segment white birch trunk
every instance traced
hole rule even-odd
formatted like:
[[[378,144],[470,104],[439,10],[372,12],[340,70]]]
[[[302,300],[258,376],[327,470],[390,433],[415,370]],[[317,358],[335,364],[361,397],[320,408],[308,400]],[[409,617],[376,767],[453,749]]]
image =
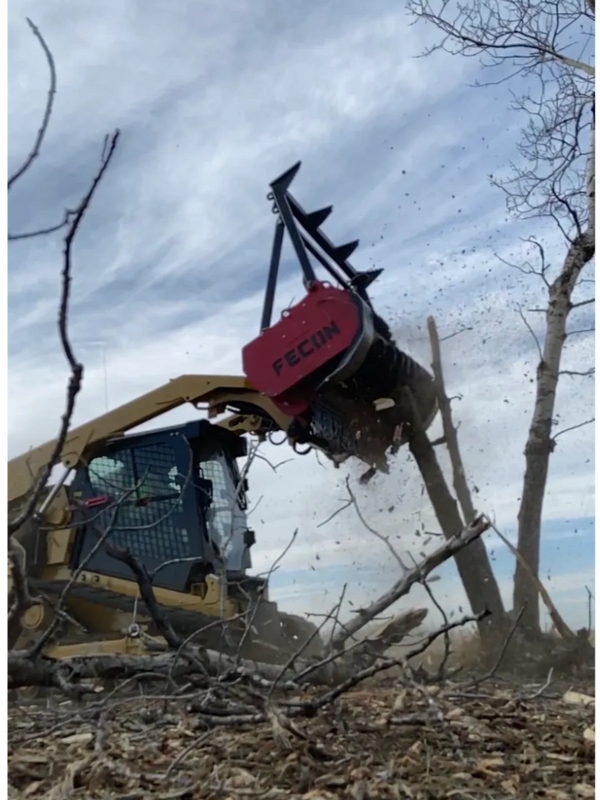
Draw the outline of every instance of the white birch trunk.
[[[518,521],[518,550],[537,577],[539,573],[539,562],[542,514],[550,457],[553,450],[552,427],[561,359],[566,335],[567,320],[571,309],[571,297],[576,283],[583,269],[595,255],[595,160],[594,125],[592,125],[592,147],[587,166],[586,176],[589,216],[588,227],[570,245],[560,274],[550,287],[546,315],[546,329],[542,357],[537,370],[535,407],[525,448],[526,465]],[[524,627],[533,633],[539,633],[540,629],[538,592],[522,564],[517,561],[514,579],[513,608],[520,609],[525,603],[526,609],[522,619]]]

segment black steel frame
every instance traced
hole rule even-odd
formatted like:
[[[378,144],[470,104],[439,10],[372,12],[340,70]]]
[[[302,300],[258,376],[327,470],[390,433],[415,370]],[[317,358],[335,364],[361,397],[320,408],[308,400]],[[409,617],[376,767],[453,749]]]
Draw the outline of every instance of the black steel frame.
[[[304,282],[308,289],[317,279],[308,254],[310,253],[343,288],[355,292],[370,306],[367,289],[383,270],[377,269],[359,272],[347,261],[359,245],[358,240],[337,246],[320,230],[320,226],[331,214],[334,206],[329,206],[313,212],[306,212],[289,192],[289,187],[301,167],[300,161],[270,184],[271,191],[266,198],[273,203],[272,211],[278,218],[276,223],[269,270],[261,320],[261,332],[270,327],[271,323],[284,235],[286,229],[290,238],[304,276]]]

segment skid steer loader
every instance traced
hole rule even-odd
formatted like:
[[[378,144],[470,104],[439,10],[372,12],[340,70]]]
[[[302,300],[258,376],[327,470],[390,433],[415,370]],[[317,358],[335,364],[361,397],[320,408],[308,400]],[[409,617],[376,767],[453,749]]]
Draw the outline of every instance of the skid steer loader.
[[[352,456],[374,469],[387,470],[387,455],[404,443],[403,387],[409,387],[426,428],[438,410],[433,382],[428,372],[397,347],[385,322],[374,312],[366,290],[382,271],[357,272],[348,260],[358,242],[335,247],[320,228],[332,208],[306,213],[288,191],[300,163],[272,183],[268,199],[276,216],[274,240],[259,334],[243,350],[244,377],[184,375],[69,432],[59,458],[65,471],[52,487],[47,487],[36,511],[10,540],[14,554],[28,578],[32,596],[45,597],[9,623],[9,648],[24,649],[51,623],[54,607],[63,594],[65,615],[58,636],[51,639],[44,652],[56,658],[102,654],[144,652],[148,638],[158,634],[130,567],[109,552],[111,544],[134,555],[151,575],[157,603],[180,636],[196,635],[196,643],[264,661],[281,662],[310,639],[305,655],[316,654],[322,649],[312,622],[281,612],[269,598],[267,580],[249,574],[254,536],[246,517],[248,484],[237,463],[247,455],[246,433],[264,439],[280,431],[300,455],[316,447],[337,465]],[[8,462],[9,519],[15,517],[56,446],[52,441]],[[273,324],[272,317],[283,239],[287,232],[303,274],[305,295]],[[185,403],[208,414],[182,425],[138,433],[131,431]],[[315,262],[328,274],[329,281],[316,277]]]

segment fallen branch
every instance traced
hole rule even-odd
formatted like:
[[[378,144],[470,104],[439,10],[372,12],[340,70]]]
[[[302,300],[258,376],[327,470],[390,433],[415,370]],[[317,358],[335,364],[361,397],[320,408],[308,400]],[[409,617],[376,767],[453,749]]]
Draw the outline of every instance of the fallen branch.
[[[189,646],[176,635],[156,602],[150,577],[132,555],[109,546],[112,554],[129,565],[136,578],[144,604],[162,638],[148,637],[148,648],[157,651],[157,655],[139,656],[90,656],[57,661],[41,655],[41,648],[48,639],[48,630],[28,653],[9,652],[9,684],[11,688],[30,685],[48,686],[65,689],[65,674],[71,674],[71,683],[93,678],[126,680],[142,673],[153,672],[172,680],[199,673],[217,675],[222,679],[262,677],[271,684],[280,682],[289,675],[328,683],[340,680],[356,670],[358,664],[373,663],[391,646],[398,643],[404,635],[422,622],[428,612],[424,609],[412,610],[392,619],[377,636],[358,644],[355,653],[345,651],[344,643],[364,625],[364,617],[359,616],[345,625],[339,625],[342,629],[332,640],[330,654],[317,664],[299,661],[302,647],[296,657],[289,660],[285,670],[278,664],[256,664],[239,658],[238,653],[231,658],[223,653]],[[396,585],[370,609],[374,617],[397,599],[408,592],[413,584],[424,580],[433,569],[478,537],[488,528],[489,522],[481,517],[461,533],[429,555],[425,560],[403,575]],[[102,536],[97,546],[106,540]]]
[[[452,557],[476,540],[490,527],[490,522],[483,515],[475,519],[472,523],[431,553],[421,562],[403,574],[391,589],[367,607],[358,611],[356,617],[344,625],[344,629],[333,638],[333,645],[335,649],[341,648],[347,640],[365,625],[365,618],[372,619],[383,612],[401,597],[408,593],[413,585],[422,582],[433,570]]]
[[[491,525],[493,530],[514,556],[529,577],[532,583],[536,588],[547,609],[557,631],[562,638],[568,641],[574,641],[576,636],[563,619],[555,605],[551,599],[549,594],[541,580],[537,577],[524,557],[498,529],[495,525]],[[521,617],[524,611],[523,606],[520,615]]]
[[[379,658],[376,663],[357,671],[353,666],[344,663],[342,650],[337,655],[339,662],[334,673],[329,670],[314,669],[314,665],[299,662],[283,676],[280,665],[244,660],[237,663],[235,659],[218,652],[190,647],[194,659],[182,660],[176,651],[171,650],[153,655],[103,655],[69,658],[58,660],[46,657],[31,658],[26,651],[10,651],[7,659],[8,689],[15,689],[27,686],[37,686],[55,688],[67,693],[77,687],[77,693],[82,694],[81,681],[124,681],[145,675],[150,675],[176,681],[195,676],[204,676],[204,669],[215,681],[215,686],[226,686],[244,683],[268,690],[276,683],[281,691],[297,691],[305,685],[335,685],[317,700],[306,703],[290,702],[285,706],[317,709],[328,704],[350,688],[378,673],[403,664],[412,657],[425,651],[433,641],[446,632],[487,615],[485,610],[480,615],[467,617],[444,626],[424,637],[419,644],[399,658]],[[157,648],[161,643],[156,639]]]

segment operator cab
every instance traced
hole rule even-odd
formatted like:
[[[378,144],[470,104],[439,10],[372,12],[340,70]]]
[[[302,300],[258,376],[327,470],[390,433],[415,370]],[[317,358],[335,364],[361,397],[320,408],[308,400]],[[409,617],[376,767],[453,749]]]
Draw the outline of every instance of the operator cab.
[[[226,570],[228,576],[243,576],[251,566],[250,551],[255,536],[246,523],[247,481],[241,477],[236,460],[247,455],[247,440],[205,420],[197,420],[187,424],[119,437],[104,443],[85,466],[79,468],[69,489],[79,530],[72,565],[75,569],[85,561],[85,570],[126,579],[132,578],[129,567],[111,556],[102,543],[103,539],[117,547],[127,549],[142,562],[150,574],[155,573],[153,584],[184,593],[205,575]]]

